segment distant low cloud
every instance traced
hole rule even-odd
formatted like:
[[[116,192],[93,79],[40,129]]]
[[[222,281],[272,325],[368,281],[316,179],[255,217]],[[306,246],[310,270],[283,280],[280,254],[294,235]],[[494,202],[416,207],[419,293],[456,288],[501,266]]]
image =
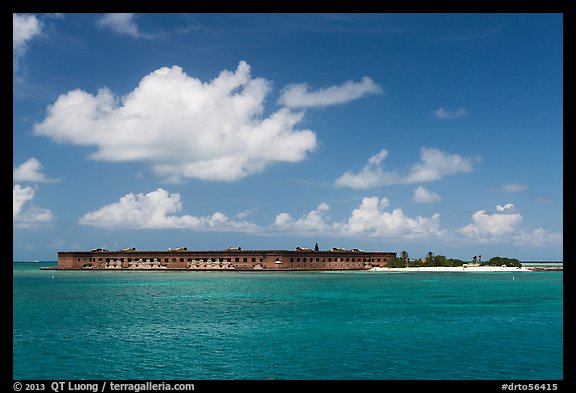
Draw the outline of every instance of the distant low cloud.
[[[540,204],[548,204],[553,202],[554,200],[554,195],[551,193],[532,193],[530,196],[530,200],[535,203]]]
[[[369,196],[363,198],[359,206],[352,210],[348,218],[340,221],[330,220],[330,206],[323,201],[318,207],[295,219],[288,211],[277,214],[267,233],[288,233],[301,236],[309,236],[318,235],[357,239],[392,239],[401,241],[408,240],[432,240],[440,242],[461,242],[505,244],[510,243],[520,246],[539,247],[561,246],[563,239],[562,233],[544,229],[527,230],[520,227],[523,219],[512,203],[496,206],[495,213],[489,213],[484,210],[477,211],[472,216],[472,223],[463,227],[455,229],[442,228],[440,224],[440,213],[435,213],[428,217],[418,215],[414,217],[407,216],[401,208],[390,208],[390,201],[384,197]]]
[[[35,37],[41,35],[41,23],[35,15],[27,15],[17,14],[13,13],[13,63],[14,69],[18,68],[20,58],[23,57],[27,50],[29,42]]]
[[[474,31],[470,30],[461,32],[457,34],[443,35],[437,38],[432,40],[432,42],[437,43],[445,43],[464,42],[480,40],[484,39],[493,35],[501,31],[501,26],[495,26],[493,27],[489,27],[479,31]]]
[[[524,191],[528,188],[525,184],[513,183],[510,183],[502,185],[501,190],[506,193],[515,193]]]
[[[279,104],[292,108],[322,107],[341,104],[358,99],[368,94],[378,94],[382,93],[382,87],[377,84],[368,77],[363,77],[360,82],[348,81],[340,85],[319,89],[315,91],[310,91],[308,84],[304,83],[290,85],[281,90],[281,94],[278,100]]]
[[[136,229],[168,229],[173,228],[210,231],[256,231],[258,226],[247,221],[231,219],[221,212],[216,212],[209,216],[176,215],[182,208],[181,196],[177,193],[170,193],[161,188],[146,194],[141,193],[137,194],[130,193],[125,195],[117,202],[105,206],[95,211],[87,213],[79,219],[79,224],[108,229],[121,229],[125,228]]]
[[[487,240],[492,239],[498,236],[505,235],[513,233],[522,221],[522,217],[519,213],[515,212],[514,205],[510,203],[503,206],[497,204],[496,209],[497,213],[493,214],[489,214],[484,210],[476,211],[472,216],[472,223],[460,229],[460,231],[463,235],[481,240],[482,239]]]
[[[390,204],[388,198],[368,197],[364,197],[359,207],[353,210],[350,217],[346,222],[335,224],[335,228],[340,232],[348,235],[374,237],[382,237],[404,239],[436,238],[444,235],[444,231],[440,229],[440,216],[437,212],[430,217],[424,217],[420,216],[412,217],[407,216],[400,208],[396,208],[389,211],[387,209]]]
[[[51,210],[39,208],[33,205],[25,207],[25,205],[30,205],[30,202],[34,199],[36,191],[34,187],[17,185],[13,185],[13,226],[19,228],[30,228],[49,223],[53,221],[54,217]]]
[[[36,158],[32,157],[17,167],[13,169],[13,181],[20,182],[26,181],[26,182],[49,183],[55,183],[60,181],[54,178],[50,178],[45,175],[42,171],[42,164]]]
[[[133,91],[122,97],[115,96],[110,90],[103,88],[95,95],[76,89],[60,96],[48,109],[46,118],[34,126],[35,134],[49,137],[57,143],[70,143],[81,146],[94,146],[98,149],[88,157],[97,160],[115,162],[140,162],[148,164],[153,172],[165,182],[178,183],[192,178],[213,181],[235,181],[261,172],[272,163],[282,162],[293,163],[304,160],[317,146],[315,133],[307,129],[297,129],[297,125],[302,119],[305,113],[283,108],[264,116],[264,100],[271,90],[271,82],[261,78],[252,78],[249,65],[242,60],[234,72],[225,70],[208,83],[187,75],[179,66],[161,68],[144,77]]]
[[[309,212],[298,219],[293,219],[291,215],[285,212],[277,215],[274,224],[270,227],[274,231],[286,231],[299,234],[306,234],[321,233],[325,235],[354,238],[359,237],[381,237],[403,239],[435,238],[444,234],[439,225],[439,214],[435,214],[430,217],[424,217],[418,216],[413,218],[405,215],[402,209],[397,208],[390,211],[386,210],[390,204],[388,198],[364,197],[359,207],[354,209],[347,220],[336,222],[328,221],[329,205],[323,202],[315,209]]]
[[[535,247],[539,247],[562,246],[563,242],[563,234],[542,228],[538,228],[531,231],[523,231],[516,233],[513,237],[513,242],[518,245],[527,245]]]
[[[315,233],[324,232],[328,229],[329,225],[326,221],[327,215],[330,209],[329,205],[323,202],[318,207],[310,212],[298,219],[293,219],[290,214],[285,212],[277,215],[272,228],[279,230],[293,230],[297,228],[299,233],[313,232]]]
[[[152,38],[153,35],[141,32],[138,26],[134,20],[134,13],[109,13],[111,14],[106,14],[99,18],[97,22],[100,27],[107,28],[118,34],[124,34],[136,38]]]
[[[468,115],[468,111],[462,107],[459,108],[455,110],[451,109],[448,109],[444,107],[441,107],[431,112],[433,113],[432,114],[435,118],[439,119],[444,120],[454,119],[467,116]]]
[[[375,155],[369,158],[367,165],[362,168],[359,173],[346,172],[337,179],[334,184],[337,187],[346,187],[360,189],[364,189],[395,184],[408,184],[435,181],[440,179],[445,176],[460,173],[467,173],[473,171],[473,165],[476,159],[463,157],[457,154],[447,154],[435,148],[422,147],[420,150],[421,156],[421,161],[414,164],[407,173],[401,173],[397,171],[384,171],[382,167],[382,163],[389,153],[385,148]]]
[[[487,243],[504,243],[508,242],[518,245],[539,247],[546,246],[557,246],[562,244],[563,238],[563,234],[540,228],[531,231],[520,228],[523,219],[520,213],[516,211],[515,207],[511,202],[504,205],[497,205],[495,213],[491,214],[483,210],[475,212],[472,216],[472,223],[465,226],[456,231],[468,238]]]
[[[418,186],[414,191],[412,201],[416,203],[433,203],[441,201],[442,199],[437,193],[429,190],[422,186]]]

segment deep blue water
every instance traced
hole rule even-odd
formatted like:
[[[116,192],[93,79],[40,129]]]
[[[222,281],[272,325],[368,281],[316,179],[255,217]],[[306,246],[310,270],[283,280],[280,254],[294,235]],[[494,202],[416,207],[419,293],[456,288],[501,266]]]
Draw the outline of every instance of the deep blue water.
[[[373,272],[235,272],[42,271],[39,264],[18,263],[13,266],[13,379],[153,379],[222,380],[307,379],[448,380],[521,379],[550,380],[563,378],[563,272],[440,273],[422,272],[401,273]]]

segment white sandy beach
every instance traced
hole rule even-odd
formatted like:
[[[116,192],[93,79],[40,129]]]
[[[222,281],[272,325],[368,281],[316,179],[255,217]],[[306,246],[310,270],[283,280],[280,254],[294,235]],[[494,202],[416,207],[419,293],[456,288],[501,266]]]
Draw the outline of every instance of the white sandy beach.
[[[515,267],[482,266],[468,266],[466,267],[420,267],[398,268],[375,267],[369,270],[375,271],[394,272],[530,272],[534,270],[524,267],[519,268]]]

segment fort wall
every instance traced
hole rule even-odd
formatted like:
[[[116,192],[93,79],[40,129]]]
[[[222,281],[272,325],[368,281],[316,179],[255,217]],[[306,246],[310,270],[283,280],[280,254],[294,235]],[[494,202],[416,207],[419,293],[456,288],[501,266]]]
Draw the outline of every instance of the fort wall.
[[[184,250],[150,251],[131,250],[111,251],[98,249],[90,251],[63,251],[58,253],[58,269],[98,269],[139,270],[168,269],[191,270],[264,270],[268,271],[279,270],[365,270],[374,267],[384,267],[390,261],[396,258],[396,252],[349,250],[336,249],[325,251],[301,250],[242,250],[238,249],[218,251],[194,251]]]

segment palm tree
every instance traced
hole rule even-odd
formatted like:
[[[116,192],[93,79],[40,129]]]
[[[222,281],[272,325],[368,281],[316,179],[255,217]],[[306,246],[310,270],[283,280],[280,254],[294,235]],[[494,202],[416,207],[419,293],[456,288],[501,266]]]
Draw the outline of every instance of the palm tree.
[[[473,255],[473,263],[476,264],[478,259],[477,258],[476,254],[474,257]]]
[[[433,254],[430,250],[427,254],[427,258],[428,262],[432,262],[433,258]]]
[[[401,254],[401,260],[404,262],[405,266],[408,266],[409,258],[408,253],[406,251],[402,251]]]

